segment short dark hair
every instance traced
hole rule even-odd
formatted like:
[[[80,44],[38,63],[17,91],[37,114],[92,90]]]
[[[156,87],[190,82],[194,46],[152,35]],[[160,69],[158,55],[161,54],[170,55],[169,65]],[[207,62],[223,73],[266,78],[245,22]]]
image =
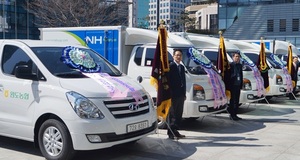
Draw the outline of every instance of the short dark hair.
[[[175,55],[175,52],[178,51],[182,53],[182,50],[180,49],[174,49],[173,51],[173,55]]]
[[[235,56],[237,53],[240,57],[241,56],[239,51],[234,51],[236,52],[232,52],[231,57]]]

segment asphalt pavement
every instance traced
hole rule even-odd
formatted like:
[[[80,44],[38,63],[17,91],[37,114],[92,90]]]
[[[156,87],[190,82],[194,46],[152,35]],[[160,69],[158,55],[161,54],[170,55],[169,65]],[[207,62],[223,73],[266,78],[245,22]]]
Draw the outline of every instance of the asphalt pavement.
[[[257,160],[300,160],[300,98],[298,95],[299,100],[289,100],[286,96],[273,98],[267,103],[257,103],[245,104],[241,106],[239,115],[244,120],[236,121],[230,120],[227,113],[212,115],[193,121],[183,120],[183,129],[179,132],[186,135],[186,139],[172,140],[167,138],[166,130],[162,129],[158,129],[156,134],[151,135],[140,140],[133,144],[120,145],[106,149],[90,151],[83,151],[78,153],[75,160],[100,160],[104,159],[119,160],[154,160],[158,159],[169,160],[179,160],[183,159],[188,160]],[[13,139],[4,137],[0,137],[0,160],[40,160],[44,159],[39,150],[33,147],[33,143]]]

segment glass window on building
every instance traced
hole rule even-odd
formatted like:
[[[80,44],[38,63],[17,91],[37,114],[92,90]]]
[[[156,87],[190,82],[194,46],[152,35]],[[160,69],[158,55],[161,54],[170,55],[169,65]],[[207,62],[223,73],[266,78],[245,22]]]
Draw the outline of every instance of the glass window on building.
[[[199,28],[200,29],[202,29],[201,26],[202,28],[201,23],[202,19],[201,16],[198,18]]]
[[[218,30],[218,22],[217,24],[218,21],[217,14],[211,14],[210,17],[210,25],[209,29],[212,30]]]
[[[295,32],[299,31],[299,19],[293,19],[292,22],[292,31],[297,31]]]
[[[226,19],[219,19],[219,29],[226,29]]]
[[[226,13],[227,18],[231,19],[232,18],[233,19],[237,17],[238,15],[238,7],[229,7],[227,11],[227,15]]]
[[[296,37],[295,40],[295,46],[300,46],[300,37]],[[300,51],[300,50],[299,49],[299,51]]]
[[[279,31],[282,32],[286,32],[286,19],[280,19],[279,23],[280,27],[279,25]]]
[[[274,32],[274,20],[267,20],[267,32]]]
[[[3,39],[39,39],[39,33],[38,29],[34,23],[35,21],[35,17],[24,8],[26,1],[27,0],[20,0],[16,1],[16,0],[5,1],[1,0],[0,11],[1,14],[0,19],[1,23],[0,24],[0,38]]]

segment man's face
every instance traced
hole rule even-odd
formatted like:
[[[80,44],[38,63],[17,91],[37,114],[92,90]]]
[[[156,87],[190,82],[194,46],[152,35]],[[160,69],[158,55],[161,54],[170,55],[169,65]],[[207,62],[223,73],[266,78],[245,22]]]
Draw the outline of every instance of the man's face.
[[[240,61],[240,55],[238,54],[234,54],[232,58],[234,62],[239,63]]]
[[[298,62],[298,57],[293,57],[293,62],[296,63]]]
[[[180,63],[181,60],[182,62],[182,53],[180,51],[176,51],[173,56],[174,60],[178,63]]]

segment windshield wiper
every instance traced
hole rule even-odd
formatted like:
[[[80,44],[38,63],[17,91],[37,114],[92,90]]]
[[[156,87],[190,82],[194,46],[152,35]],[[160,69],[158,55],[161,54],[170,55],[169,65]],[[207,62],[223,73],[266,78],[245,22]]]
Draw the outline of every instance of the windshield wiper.
[[[87,77],[80,72],[78,71],[69,71],[71,72],[66,72],[54,73],[55,76],[63,78],[80,78]]]

